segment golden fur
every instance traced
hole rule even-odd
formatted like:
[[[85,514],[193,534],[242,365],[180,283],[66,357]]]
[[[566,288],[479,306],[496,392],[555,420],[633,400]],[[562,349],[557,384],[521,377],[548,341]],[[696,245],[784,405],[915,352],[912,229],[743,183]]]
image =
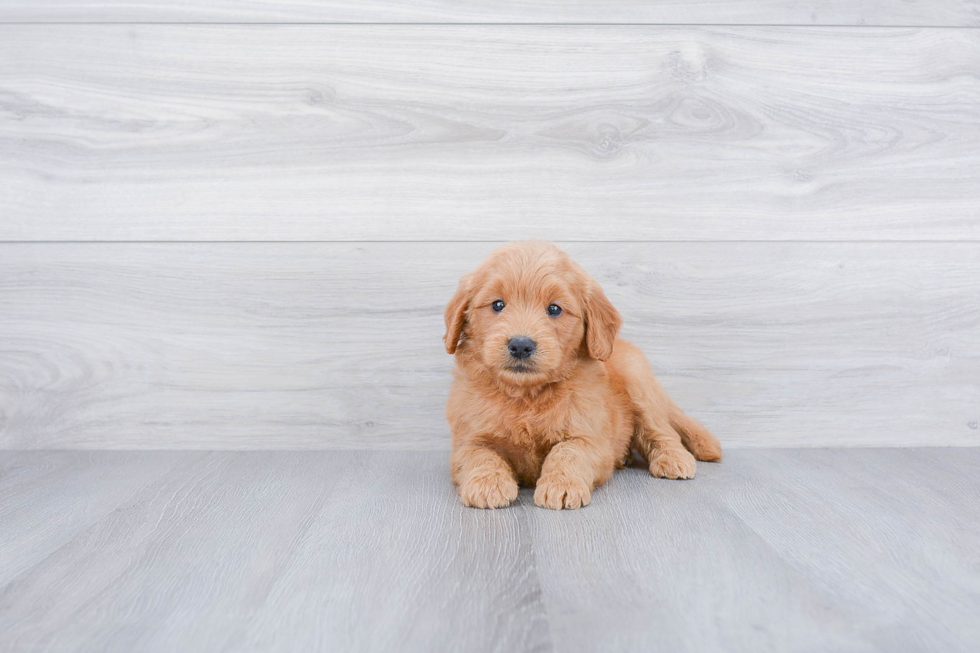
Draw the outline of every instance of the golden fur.
[[[554,509],[585,507],[593,490],[609,479],[615,468],[625,466],[633,449],[644,455],[653,476],[676,479],[694,477],[697,460],[718,461],[722,457],[720,443],[698,421],[684,414],[663,390],[643,354],[636,346],[616,337],[623,320],[596,282],[563,252],[547,242],[527,242],[508,245],[496,250],[473,272],[464,276],[446,308],[446,352],[455,354],[456,370],[446,412],[452,432],[451,474],[465,505],[482,508],[506,507],[517,497],[519,484],[535,488],[535,504]],[[507,348],[509,339],[527,335],[537,347],[527,360],[514,359]],[[563,309],[559,316],[548,315],[551,303]],[[493,306],[498,300],[505,303],[499,313]]]

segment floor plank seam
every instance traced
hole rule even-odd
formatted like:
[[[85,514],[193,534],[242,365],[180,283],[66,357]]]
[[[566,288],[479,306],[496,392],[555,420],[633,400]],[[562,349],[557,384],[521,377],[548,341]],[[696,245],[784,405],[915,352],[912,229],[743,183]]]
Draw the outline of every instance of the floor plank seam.
[[[530,506],[519,494],[519,521],[522,531],[522,535],[528,548],[528,569],[527,573],[529,581],[534,583],[533,595],[535,598],[545,625],[544,639],[546,644],[542,651],[556,651],[552,630],[551,618],[544,598],[544,589],[538,571],[537,554],[535,546],[534,534],[531,523],[531,515],[529,511],[538,509],[531,501]]]

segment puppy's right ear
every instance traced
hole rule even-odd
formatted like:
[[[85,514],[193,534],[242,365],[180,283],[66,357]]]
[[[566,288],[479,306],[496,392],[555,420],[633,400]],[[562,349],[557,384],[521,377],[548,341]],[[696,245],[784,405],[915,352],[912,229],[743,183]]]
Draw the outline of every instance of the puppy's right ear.
[[[589,353],[591,357],[601,361],[606,361],[611,356],[616,338],[623,321],[619,313],[606,296],[597,282],[590,279],[588,292],[585,303],[586,325],[586,341]]]
[[[467,274],[461,278],[456,293],[447,305],[445,311],[446,332],[443,338],[447,353],[455,354],[465,321],[465,314],[472,296],[472,274]]]

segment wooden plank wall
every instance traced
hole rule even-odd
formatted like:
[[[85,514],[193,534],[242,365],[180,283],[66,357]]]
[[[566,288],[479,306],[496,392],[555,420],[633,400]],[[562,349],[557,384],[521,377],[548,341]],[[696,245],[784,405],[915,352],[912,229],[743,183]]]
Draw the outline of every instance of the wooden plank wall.
[[[460,2],[456,0],[361,0],[353,3],[334,0],[212,0],[205,3],[192,0],[111,0],[94,3],[89,0],[2,0],[0,10],[6,22],[169,22],[190,23],[213,22],[257,23],[468,23],[627,24],[818,25],[862,26],[873,25],[942,26],[953,27],[980,26],[980,5],[974,0],[762,0],[659,0],[650,3],[637,0],[484,0],[480,2]]]
[[[442,415],[452,359],[441,350],[441,312],[459,277],[500,242],[531,237],[558,241],[601,281],[627,320],[623,333],[646,349],[670,392],[731,446],[980,445],[980,2],[574,2],[401,3],[387,2],[61,2],[0,2],[0,448],[447,448],[448,433]]]

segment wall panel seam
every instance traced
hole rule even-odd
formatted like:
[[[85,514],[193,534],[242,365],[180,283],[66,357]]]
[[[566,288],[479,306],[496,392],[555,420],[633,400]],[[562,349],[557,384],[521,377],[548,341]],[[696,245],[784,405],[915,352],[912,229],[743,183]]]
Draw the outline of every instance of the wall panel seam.
[[[577,22],[562,23],[544,22],[522,22],[518,23],[498,22],[326,22],[288,21],[278,22],[224,21],[216,22],[194,21],[0,21],[0,25],[51,26],[55,25],[102,26],[151,25],[172,26],[324,26],[451,27],[654,27],[711,28],[753,28],[878,29],[898,28],[919,29],[970,30],[980,29],[980,25],[875,24],[856,25],[852,24],[754,23],[599,23]]]

